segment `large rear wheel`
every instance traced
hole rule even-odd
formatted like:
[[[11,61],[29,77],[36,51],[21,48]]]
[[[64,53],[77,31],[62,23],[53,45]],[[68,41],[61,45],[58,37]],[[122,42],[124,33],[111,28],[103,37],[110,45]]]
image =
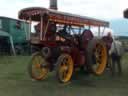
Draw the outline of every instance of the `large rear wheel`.
[[[101,40],[99,39],[93,38],[95,39],[93,39],[88,43],[87,52],[88,65],[91,66],[92,72],[97,75],[101,75],[104,71],[106,67],[107,61],[107,51],[105,43]]]
[[[49,70],[48,64],[49,65],[47,61],[46,62],[45,57],[44,59],[40,52],[37,52],[33,54],[29,65],[28,68],[29,73],[31,77],[32,78],[36,80],[43,80],[47,77]]]
[[[57,65],[57,73],[56,74],[58,79],[61,83],[65,83],[69,81],[70,81],[73,71],[73,61],[71,56],[67,54],[63,54],[58,58]]]

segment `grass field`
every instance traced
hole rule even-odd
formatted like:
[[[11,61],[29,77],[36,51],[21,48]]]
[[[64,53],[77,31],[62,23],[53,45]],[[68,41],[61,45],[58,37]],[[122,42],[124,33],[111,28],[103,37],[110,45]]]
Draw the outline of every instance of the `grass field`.
[[[109,71],[106,71],[103,75],[99,77],[95,76],[87,76],[84,74],[78,74],[73,77],[73,79],[70,83],[66,84],[61,84],[57,82],[54,72],[49,74],[48,78],[44,81],[32,81],[27,72],[27,66],[30,59],[31,58],[26,56],[8,57],[0,57],[0,96],[95,96],[128,96],[128,63],[127,58],[128,60],[128,54],[126,54],[123,59],[122,66],[123,64],[123,76],[118,77],[118,76],[113,77],[111,76]]]

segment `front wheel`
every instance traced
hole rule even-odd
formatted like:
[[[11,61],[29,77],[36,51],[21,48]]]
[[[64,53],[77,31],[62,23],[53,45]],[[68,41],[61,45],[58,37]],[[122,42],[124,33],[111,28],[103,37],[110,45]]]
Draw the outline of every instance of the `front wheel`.
[[[63,54],[58,58],[57,65],[56,75],[58,79],[61,83],[65,83],[69,81],[70,81],[73,71],[73,61],[71,56],[67,54]]]
[[[40,52],[37,52],[33,54],[29,65],[28,68],[29,74],[31,77],[32,78],[36,80],[43,80],[47,77],[49,70],[48,64],[49,65],[47,61],[46,62],[45,57],[44,59]]]

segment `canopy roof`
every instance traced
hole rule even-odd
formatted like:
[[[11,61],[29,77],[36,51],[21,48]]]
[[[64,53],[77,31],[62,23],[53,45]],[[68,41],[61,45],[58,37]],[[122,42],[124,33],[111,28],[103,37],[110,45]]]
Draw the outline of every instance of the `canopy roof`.
[[[128,18],[128,7],[125,11],[124,9],[124,13],[123,13],[125,18]]]
[[[26,8],[20,11],[19,14],[19,18],[22,19],[29,20],[30,18],[34,21],[40,21],[41,19],[41,15],[42,17],[45,13],[46,14],[48,15],[48,19],[51,21],[56,21],[54,22],[61,23],[72,24],[80,26],[88,25],[99,26],[104,26],[108,27],[109,26],[109,22],[108,22],[101,20],[96,19],[83,16],[72,14],[67,13],[54,10],[50,9],[43,8],[39,7],[29,7],[31,8]]]

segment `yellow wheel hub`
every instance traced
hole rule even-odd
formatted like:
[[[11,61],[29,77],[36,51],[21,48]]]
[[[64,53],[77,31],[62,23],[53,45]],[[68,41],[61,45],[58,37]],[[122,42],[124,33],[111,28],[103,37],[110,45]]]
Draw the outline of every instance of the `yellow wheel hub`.
[[[67,54],[63,54],[58,58],[57,65],[58,63],[57,68],[57,76],[60,82],[64,83],[68,82],[71,78],[73,71],[73,61],[71,56]]]

